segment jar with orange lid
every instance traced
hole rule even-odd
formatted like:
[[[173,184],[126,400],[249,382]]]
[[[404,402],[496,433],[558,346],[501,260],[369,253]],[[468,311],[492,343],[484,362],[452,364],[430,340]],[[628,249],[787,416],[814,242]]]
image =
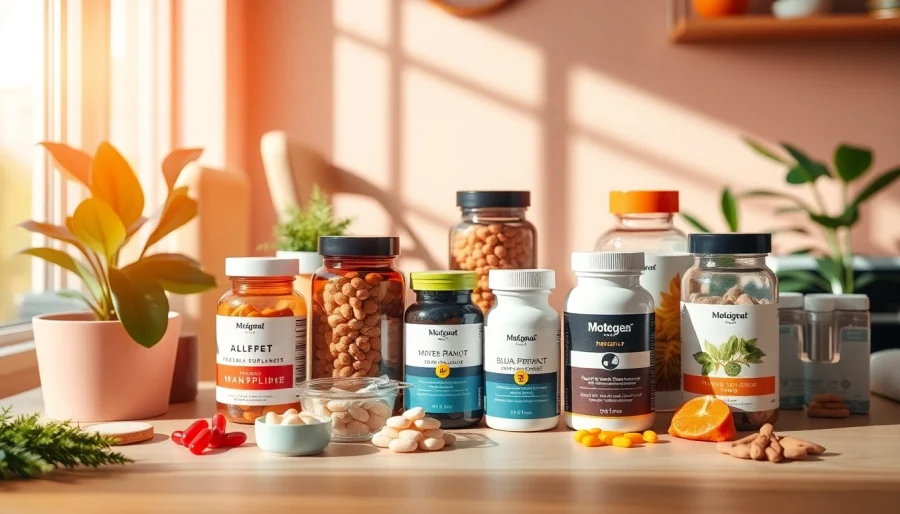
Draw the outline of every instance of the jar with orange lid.
[[[232,288],[221,297],[218,304],[216,322],[217,353],[216,394],[217,412],[222,413],[228,421],[239,423],[253,423],[255,419],[269,412],[282,413],[288,409],[300,409],[300,402],[295,387],[306,379],[306,340],[307,306],[304,297],[293,290],[293,281],[298,272],[298,261],[294,259],[252,257],[226,258],[225,273],[232,279]]]
[[[319,252],[323,258],[323,266],[313,275],[312,336],[312,378],[337,377],[375,377],[386,375],[393,380],[403,380],[403,326],[405,283],[402,273],[393,266],[399,253],[399,237],[371,237],[325,236],[319,238]]]
[[[536,267],[537,230],[526,218],[526,211],[530,204],[530,191],[458,191],[456,201],[462,212],[462,217],[450,230],[450,245],[449,266],[451,270],[475,271],[479,280],[472,294],[472,301],[486,314],[494,304],[494,296],[488,286],[488,277],[490,269],[531,269]]]
[[[679,211],[679,193],[675,191],[611,191],[609,196],[610,212],[616,216],[616,226],[600,237],[594,247],[595,251],[640,251],[645,253],[644,269],[640,279],[640,285],[652,294],[655,306],[654,378],[656,391],[656,411],[672,411],[681,404],[681,375],[680,314],[681,281],[685,272],[693,263],[693,258],[688,251],[687,236],[673,225],[674,217]]]

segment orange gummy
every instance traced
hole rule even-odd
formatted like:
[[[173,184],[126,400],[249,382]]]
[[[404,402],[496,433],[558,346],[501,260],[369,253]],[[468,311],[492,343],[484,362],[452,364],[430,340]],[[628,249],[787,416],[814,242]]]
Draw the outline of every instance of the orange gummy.
[[[704,396],[690,400],[682,405],[674,414],[668,433],[676,437],[698,441],[708,441],[717,442],[735,440],[737,433],[731,411],[725,402],[712,396]]]

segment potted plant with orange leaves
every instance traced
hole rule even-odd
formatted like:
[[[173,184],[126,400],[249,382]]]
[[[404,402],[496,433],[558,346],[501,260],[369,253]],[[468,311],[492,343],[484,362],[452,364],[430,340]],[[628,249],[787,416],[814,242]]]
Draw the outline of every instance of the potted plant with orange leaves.
[[[37,316],[32,320],[45,412],[50,418],[90,421],[141,419],[163,414],[167,409],[181,321],[180,313],[170,312],[167,293],[192,294],[215,288],[215,278],[203,271],[197,261],[176,253],[148,253],[153,245],[197,216],[197,204],[185,187],[175,187],[176,179],[187,164],[201,156],[201,149],[181,149],[170,152],[161,165],[168,191],[165,203],[148,217],[144,217],[145,195],[132,167],[112,145],[102,142],[93,156],[61,143],[42,143],[64,175],[86,187],[88,194],[62,226],[29,220],[19,225],[30,231],[67,244],[68,252],[50,247],[30,248],[21,252],[47,261],[81,277],[86,293],[73,293],[87,304],[89,311]],[[135,262],[122,263],[123,248],[146,224],[153,227]]]

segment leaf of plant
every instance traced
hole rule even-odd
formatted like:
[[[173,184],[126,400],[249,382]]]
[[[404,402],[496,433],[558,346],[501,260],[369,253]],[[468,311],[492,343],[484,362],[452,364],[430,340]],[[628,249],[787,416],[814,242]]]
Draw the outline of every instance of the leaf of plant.
[[[90,188],[93,196],[106,202],[116,214],[121,222],[126,227],[131,227],[141,217],[144,207],[144,197],[142,189],[137,177],[131,167],[121,154],[109,143],[103,142],[99,147],[92,163]]]
[[[779,280],[779,284],[783,286],[785,281],[796,281],[802,286],[798,289],[805,289],[809,287],[815,287],[827,291],[831,289],[830,283],[817,274],[803,270],[788,270],[781,271],[776,274]]]
[[[81,301],[95,313],[100,320],[101,316],[101,313],[99,308],[81,292],[72,290],[63,290],[55,292],[57,295],[63,298],[71,299]]]
[[[809,212],[811,208],[800,198],[791,194],[765,190],[750,190],[736,196],[740,197],[758,197],[782,199],[790,202],[799,209]]]
[[[164,209],[157,226],[150,235],[144,248],[144,252],[157,242],[170,233],[184,225],[193,219],[197,213],[197,202],[185,194],[171,195]]]
[[[164,290],[178,294],[191,294],[198,293],[212,289],[216,287],[216,278],[200,270],[199,263],[188,257],[178,254],[169,254],[165,253],[147,256],[125,268],[127,270],[133,269],[137,273],[153,278],[162,286]]]
[[[862,203],[894,182],[900,175],[900,166],[886,172],[872,180],[856,197],[851,203],[858,208]]]
[[[708,233],[712,232],[710,229],[693,216],[683,212],[679,214],[683,219],[700,232],[704,233]]]
[[[162,170],[168,189],[172,190],[180,174],[187,164],[199,158],[203,152],[203,148],[185,148],[173,150],[166,156],[162,164]]]
[[[90,184],[91,156],[80,150],[61,143],[47,142],[38,143],[45,148],[51,155],[57,168],[65,175],[81,183],[87,188]]]
[[[775,208],[774,213],[777,214],[785,214],[798,213],[805,212],[805,210],[798,206],[787,206],[783,207]]]
[[[126,233],[125,228],[113,209],[102,200],[95,198],[87,198],[77,207],[71,219],[71,229],[75,236],[88,248],[109,260],[121,247],[125,240]]]
[[[816,259],[817,266],[820,272],[825,278],[828,281],[832,284],[839,283],[843,280],[843,264],[828,257]]]
[[[789,226],[791,227],[777,228],[768,230],[771,234],[784,233],[794,233],[808,235],[809,231],[805,227],[795,226]]]
[[[720,356],[718,350],[716,346],[704,340],[704,349],[706,353],[712,361],[720,361]]]
[[[786,182],[793,185],[801,185],[815,181],[816,177],[807,170],[801,166],[793,166],[788,172],[785,178]]]
[[[845,183],[849,183],[863,175],[868,170],[872,163],[872,153],[870,149],[843,144],[836,149],[834,156],[834,164],[838,175]]]
[[[704,352],[698,352],[691,355],[698,364],[705,365],[710,364],[714,362],[710,355]]]
[[[721,197],[721,209],[726,222],[731,232],[739,232],[739,220],[738,216],[737,203],[735,198],[728,187],[725,187],[722,192]]]
[[[761,155],[770,159],[777,162],[784,164],[789,164],[786,160],[776,154],[764,146],[760,143],[746,136],[742,136],[742,140],[747,144],[754,150]]]
[[[807,177],[806,182],[813,182],[822,176],[832,177],[825,165],[819,162],[815,162],[799,149],[787,143],[781,143],[781,145],[796,161],[798,166],[804,170]]]
[[[854,279],[854,288],[856,292],[864,288],[873,283],[877,280],[877,276],[872,273],[864,273]]]
[[[138,232],[149,219],[148,217],[141,216],[136,222],[126,229],[126,240],[131,238],[134,234]]]
[[[157,282],[148,277],[144,277],[134,272],[110,268],[108,272],[116,314],[129,336],[142,346],[149,348],[156,344],[161,340],[167,329],[169,306],[165,292]]]
[[[857,206],[851,203],[839,217],[832,217],[810,213],[810,219],[820,225],[828,228],[851,227],[857,223],[859,219],[859,212]]]
[[[69,254],[57,249],[40,247],[26,249],[19,252],[20,254],[33,256],[39,258],[56,265],[79,276],[82,281],[89,289],[96,299],[102,297],[102,291],[99,284],[99,279],[89,267],[71,257]]]
[[[67,227],[29,220],[19,224],[18,226],[31,232],[40,234],[52,239],[68,243],[73,245],[80,246],[80,244],[73,233]]]

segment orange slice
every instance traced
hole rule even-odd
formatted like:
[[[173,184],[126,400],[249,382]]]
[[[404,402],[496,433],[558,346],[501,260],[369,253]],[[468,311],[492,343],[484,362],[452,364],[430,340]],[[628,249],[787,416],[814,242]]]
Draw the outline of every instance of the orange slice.
[[[737,434],[731,411],[726,403],[712,396],[704,396],[690,400],[682,405],[675,413],[668,431],[673,436],[685,439],[700,441],[712,441],[717,442],[734,440]]]

